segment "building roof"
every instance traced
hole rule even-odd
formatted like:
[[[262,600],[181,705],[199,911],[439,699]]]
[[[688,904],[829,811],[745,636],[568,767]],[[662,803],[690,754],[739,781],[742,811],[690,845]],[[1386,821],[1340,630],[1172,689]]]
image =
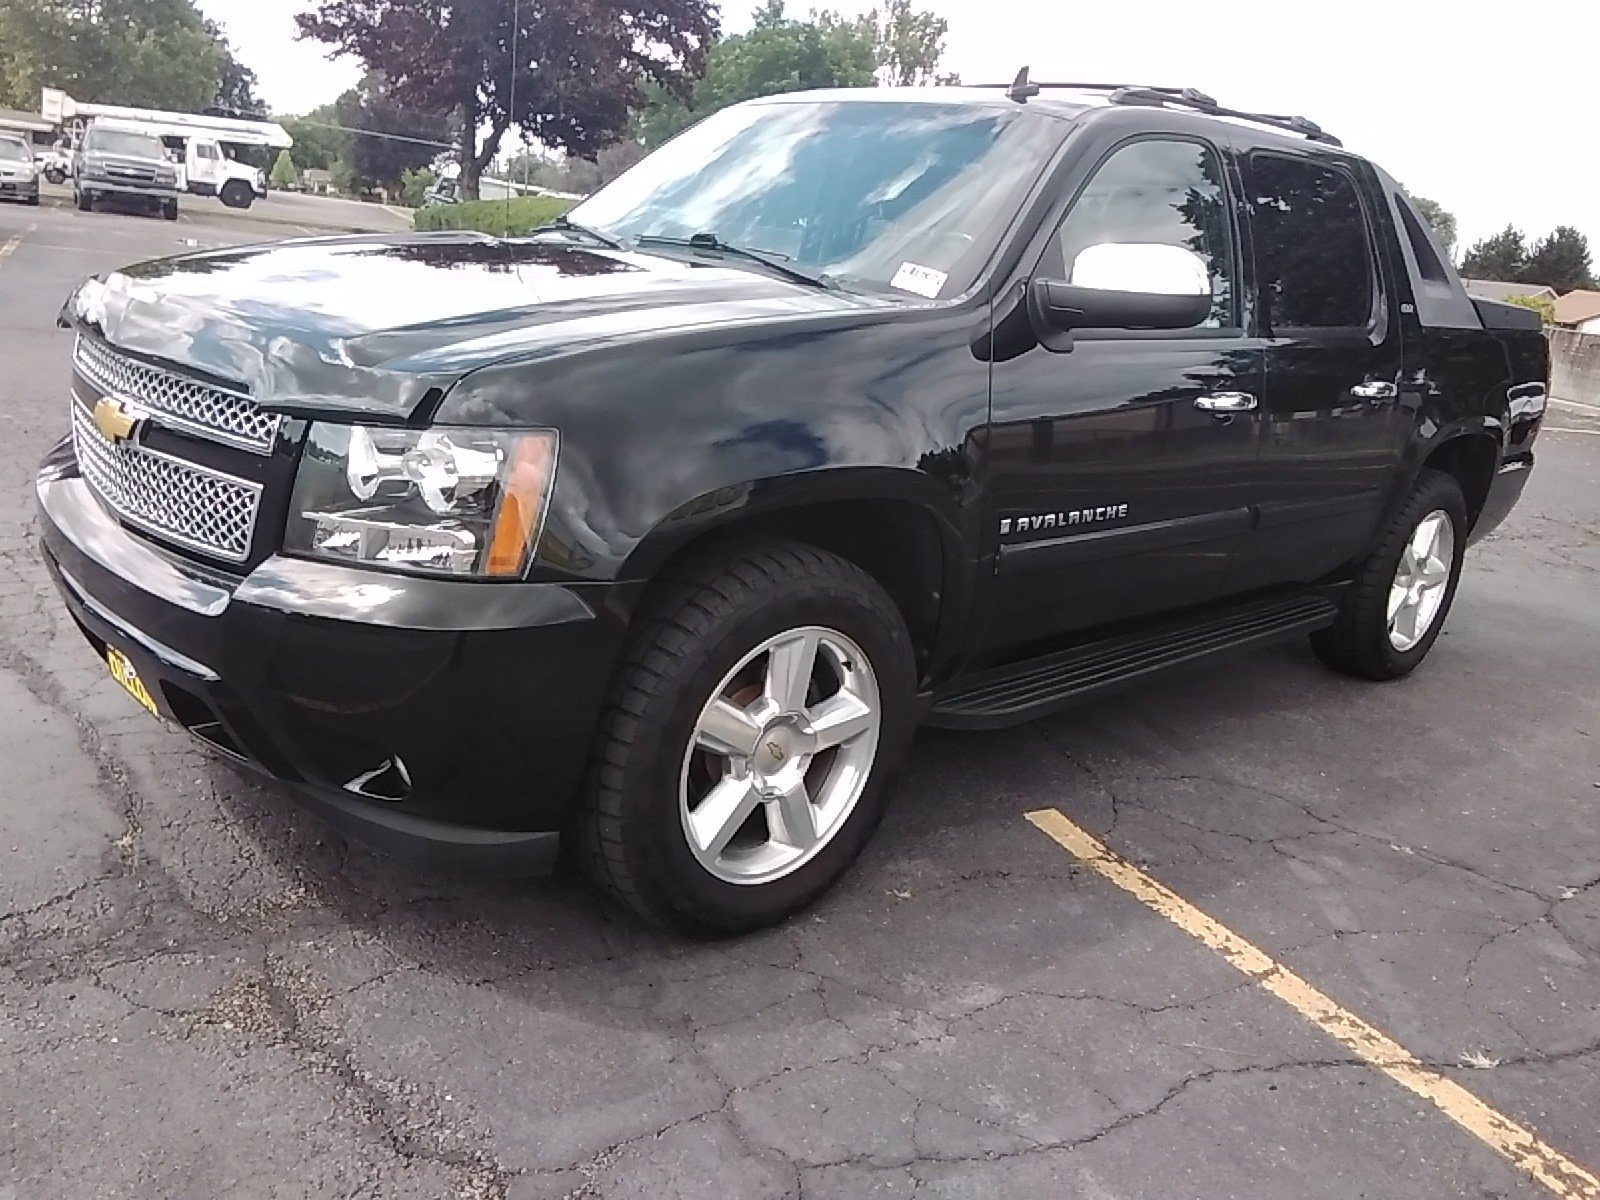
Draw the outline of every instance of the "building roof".
[[[1592,291],[1576,290],[1556,299],[1554,321],[1558,325],[1576,325],[1600,317],[1600,292]]]
[[[1493,301],[1503,301],[1512,296],[1525,296],[1546,298],[1554,302],[1559,296],[1554,289],[1547,286],[1525,283],[1464,279],[1462,283],[1470,296]]]

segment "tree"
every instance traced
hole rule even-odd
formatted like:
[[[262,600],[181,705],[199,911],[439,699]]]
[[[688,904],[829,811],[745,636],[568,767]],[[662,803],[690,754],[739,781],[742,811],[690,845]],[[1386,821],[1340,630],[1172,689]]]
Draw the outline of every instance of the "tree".
[[[297,185],[299,177],[295,164],[288,150],[284,149],[279,152],[270,172],[270,181],[272,186],[281,190],[291,188]]]
[[[1453,258],[1458,235],[1456,217],[1435,200],[1406,192],[1413,205],[1431,228],[1436,238],[1447,257]]]
[[[426,192],[436,179],[434,172],[426,167],[404,169],[401,178],[400,201],[405,207],[418,208],[423,206]]]
[[[650,92],[638,117],[637,132],[645,145],[655,146],[702,117],[728,105],[766,95],[817,88],[870,86],[875,80],[878,51],[865,21],[846,22],[826,13],[811,21],[798,21],[787,18],[783,0],[770,0],[754,14],[751,32],[717,41],[708,52],[705,73],[685,98],[659,89]]]
[[[887,86],[921,86],[959,82],[955,74],[940,74],[938,69],[948,31],[948,20],[931,12],[913,10],[910,0],[888,0],[882,9],[874,8],[852,22],[870,37],[873,44],[877,79]],[[835,14],[825,13],[818,18],[825,23],[841,21]]]
[[[1521,281],[1527,258],[1526,244],[1522,233],[1509,223],[1503,231],[1476,243],[1468,250],[1461,264],[1461,274],[1469,278],[1496,281]]]
[[[296,161],[302,168],[328,170],[336,159],[347,158],[349,154],[349,137],[345,132],[335,127],[342,123],[333,104],[320,106],[303,116],[280,118],[279,122],[293,139]]]
[[[714,0],[557,0],[316,0],[314,10],[296,17],[301,37],[318,40],[384,74],[395,104],[454,119],[459,141],[460,183],[465,198],[476,199],[480,174],[494,161],[506,132],[515,125],[531,139],[579,154],[592,154],[617,136],[649,83],[680,93],[703,65],[705,50],[716,30]]]
[[[265,103],[256,97],[254,90],[259,82],[256,73],[237,59],[223,28],[211,19],[204,19],[201,24],[223,52],[224,59],[216,96],[209,107],[217,114],[231,117],[264,118],[269,114]]]
[[[41,87],[61,87],[77,99],[136,106],[198,111],[216,100],[229,55],[207,27],[191,0],[5,0],[0,5],[0,103],[28,109],[37,106]]]
[[[1586,237],[1574,227],[1562,225],[1534,244],[1518,277],[1523,282],[1544,284],[1563,294],[1574,290],[1595,288],[1596,284],[1591,269],[1591,257]]]
[[[338,124],[346,127],[347,157],[361,180],[393,190],[399,189],[404,172],[430,164],[442,149],[448,148],[451,132],[448,118],[432,113],[418,113],[395,102],[390,87],[381,74],[369,71],[355,88],[343,93],[333,105]]]

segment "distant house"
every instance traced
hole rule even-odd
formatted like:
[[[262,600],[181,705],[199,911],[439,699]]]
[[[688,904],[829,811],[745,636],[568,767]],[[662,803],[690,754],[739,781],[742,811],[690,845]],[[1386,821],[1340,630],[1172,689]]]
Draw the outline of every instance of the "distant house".
[[[1466,279],[1461,281],[1470,296],[1487,300],[1505,302],[1510,296],[1524,296],[1547,299],[1552,303],[1557,303],[1558,294],[1552,287],[1521,283]]]
[[[1583,333],[1600,334],[1600,292],[1577,290],[1556,299],[1554,322],[1557,326],[1571,328]]]
[[[315,194],[327,194],[333,190],[333,179],[330,171],[317,168],[304,168],[300,174],[300,186],[302,191]]]

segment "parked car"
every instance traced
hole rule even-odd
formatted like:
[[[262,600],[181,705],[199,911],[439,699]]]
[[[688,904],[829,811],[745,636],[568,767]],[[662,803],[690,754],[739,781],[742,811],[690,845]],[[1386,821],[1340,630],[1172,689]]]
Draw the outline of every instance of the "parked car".
[[[29,144],[25,139],[0,134],[0,199],[20,200],[29,205],[39,205],[39,188],[38,173]]]
[[[44,550],[64,603],[116,679],[140,702],[228,757],[288,782],[335,820],[379,844],[508,869],[548,869],[561,843],[613,897],[659,923],[697,933],[748,930],[786,918],[827,890],[874,832],[919,724],[982,728],[1029,720],[1155,673],[1277,638],[1306,635],[1330,668],[1369,680],[1398,679],[1419,665],[1445,625],[1468,545],[1500,524],[1529,478],[1550,364],[1536,313],[1471,299],[1397,182],[1309,121],[1237,113],[1193,91],[1035,86],[1024,77],[1005,89],[858,89],[771,97],[714,113],[546,229],[507,241],[472,233],[330,239],[173,257],[83,283],[62,312],[75,337],[69,436],[48,455],[37,480]]]
[[[178,219],[178,168],[169,159],[158,137],[132,124],[122,125],[100,118],[92,121],[77,147],[73,162],[73,195],[77,208],[89,212],[98,199],[155,210],[168,220]]]

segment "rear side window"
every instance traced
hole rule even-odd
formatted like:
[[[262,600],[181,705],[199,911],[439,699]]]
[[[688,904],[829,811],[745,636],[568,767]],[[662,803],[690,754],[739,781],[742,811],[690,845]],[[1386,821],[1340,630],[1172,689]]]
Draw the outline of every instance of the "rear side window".
[[[1372,258],[1358,193],[1353,179],[1342,171],[1317,162],[1258,154],[1251,157],[1250,197],[1258,278],[1265,320],[1274,331],[1289,328],[1367,328],[1372,314]]]

